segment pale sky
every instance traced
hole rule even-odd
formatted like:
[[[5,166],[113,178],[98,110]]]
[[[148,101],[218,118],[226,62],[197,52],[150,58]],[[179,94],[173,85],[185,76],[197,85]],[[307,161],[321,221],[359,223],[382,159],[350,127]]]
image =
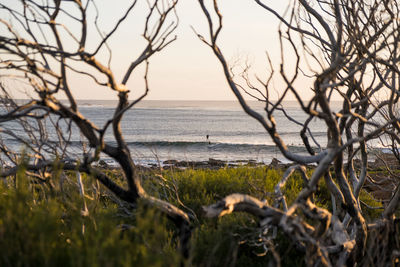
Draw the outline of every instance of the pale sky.
[[[207,27],[205,18],[196,0],[180,0],[177,9],[180,22],[176,34],[178,39],[163,51],[151,57],[149,74],[150,92],[146,98],[148,100],[231,100],[235,99],[226,82],[220,65],[210,48],[200,41],[194,33],[191,26],[198,32],[208,37]],[[266,68],[267,64],[265,53],[269,53],[278,69],[280,61],[280,55],[279,42],[277,37],[278,21],[274,16],[261,8],[251,0],[219,0],[220,8],[224,18],[224,27],[219,39],[219,44],[230,63],[238,59],[250,62],[256,74],[264,78],[268,73]],[[142,32],[145,13],[145,1],[139,0],[139,5],[111,40],[109,44],[113,50],[112,71],[121,79],[130,63],[138,54],[144,43],[140,36]],[[88,79],[73,75],[69,80],[77,99],[115,99],[115,93],[106,88],[96,86]],[[130,1],[124,0],[113,1],[103,0],[97,2],[101,17],[100,25],[106,31],[112,27],[125,10]],[[132,92],[132,98],[144,91],[142,74],[140,70],[133,74],[127,85]],[[270,5],[275,6],[278,11],[282,13],[289,1],[267,1]],[[275,90],[279,91],[283,85],[279,80],[275,82]],[[90,38],[88,47],[90,48],[90,43],[98,43],[94,36]],[[65,6],[74,4],[63,2]],[[69,25],[73,29],[74,25]],[[304,87],[308,87],[305,82]],[[118,2],[118,6],[114,3]]]

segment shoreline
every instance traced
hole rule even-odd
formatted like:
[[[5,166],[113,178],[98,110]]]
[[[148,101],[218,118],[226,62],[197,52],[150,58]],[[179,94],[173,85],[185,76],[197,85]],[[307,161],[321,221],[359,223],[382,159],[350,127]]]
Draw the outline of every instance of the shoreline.
[[[136,164],[136,167],[142,169],[150,169],[148,170],[161,169],[165,170],[172,169],[186,169],[190,168],[196,170],[200,169],[204,169],[217,170],[223,168],[250,167],[256,167],[267,166],[273,168],[282,169],[287,168],[296,164],[297,163],[291,162],[283,162],[276,158],[272,158],[271,162],[267,163],[251,159],[247,160],[239,160],[229,161],[210,158],[207,160],[201,161],[179,160],[173,159],[161,161],[157,164],[156,163]],[[118,165],[113,164],[109,164],[104,160],[100,160],[96,166],[106,169],[121,169]],[[313,167],[315,165],[306,165],[309,167]],[[112,160],[108,162],[114,163]]]
[[[212,158],[207,159],[209,160],[180,160],[176,159],[160,160],[155,163],[136,162],[135,165],[141,168],[156,169],[181,168],[206,169],[232,168],[243,166],[249,166],[253,167],[258,166],[269,166],[275,168],[287,168],[296,164],[295,162],[283,161],[273,156],[269,162],[259,161],[253,159],[223,160]],[[378,170],[383,169],[388,166],[400,170],[400,163],[394,155],[382,153],[374,158],[374,161],[368,161],[368,170]],[[98,167],[113,169],[120,169],[119,165],[113,160],[105,159],[101,159],[97,164]],[[361,168],[361,159],[354,159],[353,163],[355,169]],[[307,164],[307,167],[315,167],[317,164]],[[347,167],[347,162],[345,164]]]

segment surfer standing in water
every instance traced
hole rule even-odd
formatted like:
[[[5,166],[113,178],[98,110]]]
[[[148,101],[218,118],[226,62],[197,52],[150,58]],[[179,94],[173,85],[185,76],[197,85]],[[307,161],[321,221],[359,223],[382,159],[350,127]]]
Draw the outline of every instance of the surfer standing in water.
[[[207,142],[208,140],[208,144],[212,144],[211,143],[209,139],[209,135],[207,133],[206,138]]]

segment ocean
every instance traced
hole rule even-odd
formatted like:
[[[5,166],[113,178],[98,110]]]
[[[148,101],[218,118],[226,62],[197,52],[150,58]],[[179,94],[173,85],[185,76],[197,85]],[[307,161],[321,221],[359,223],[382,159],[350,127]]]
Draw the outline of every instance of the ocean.
[[[142,101],[126,113],[122,122],[122,132],[134,159],[137,164],[147,165],[158,164],[168,160],[191,161],[205,161],[211,158],[229,162],[252,161],[269,164],[274,157],[283,162],[288,162],[280,153],[263,127],[255,120],[246,114],[236,101]],[[292,151],[301,154],[307,154],[302,143],[299,133],[302,127],[287,118],[282,112],[276,111],[275,117],[278,131],[285,142]],[[101,128],[113,114],[116,101],[79,100],[79,111]],[[326,128],[323,122],[315,120],[309,125],[316,142],[312,145],[317,149],[326,147]],[[288,115],[298,122],[303,122],[308,118],[294,102],[284,102],[284,106]],[[85,141],[76,129],[72,131],[70,140],[73,153],[82,154],[80,151]],[[19,136],[26,136],[23,129],[14,123],[3,123],[0,128],[8,129]],[[21,144],[16,143],[12,136],[1,134],[0,136],[4,142],[15,149],[22,149]],[[262,102],[249,101],[250,105],[261,113],[265,115],[264,107]],[[52,127],[48,127],[48,141],[57,143],[57,135]],[[115,145],[111,129],[105,134],[105,141]],[[102,155],[103,159],[109,164],[116,164],[108,156]]]
[[[250,160],[269,164],[274,157],[283,162],[287,162],[282,156],[263,127],[256,121],[245,113],[236,101],[142,101],[131,110],[127,112],[122,122],[122,130],[126,141],[136,162],[140,164],[157,164],[167,160],[205,161],[211,158],[231,162],[237,162]],[[103,125],[106,118],[110,118],[114,111],[115,101],[80,101],[80,111],[98,125]],[[283,113],[277,112],[276,120],[278,124],[278,129],[289,148],[299,153],[306,153],[299,136],[300,127],[286,118]],[[315,138],[322,147],[326,145],[326,132],[321,122],[313,121],[311,126]],[[284,102],[288,115],[303,123],[307,118],[294,102]],[[263,103],[253,101],[249,103],[259,112],[263,112]],[[106,136],[105,141],[113,142],[111,131]]]

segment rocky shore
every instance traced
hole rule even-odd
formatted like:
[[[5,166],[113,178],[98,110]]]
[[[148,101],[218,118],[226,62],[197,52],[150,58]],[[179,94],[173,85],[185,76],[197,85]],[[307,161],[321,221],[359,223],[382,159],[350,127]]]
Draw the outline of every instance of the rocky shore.
[[[187,161],[169,160],[163,161],[162,164],[164,168],[176,167],[181,168],[207,169],[217,169],[227,167],[235,167],[244,165],[251,166],[260,166],[265,164],[254,160],[247,160],[227,161],[210,158],[206,161]]]
[[[269,164],[268,164],[254,160],[242,160],[228,161],[210,158],[208,160],[202,161],[195,161],[177,160],[173,159],[160,162],[157,164],[148,164],[144,165],[138,164],[137,166],[141,168],[159,169],[161,166],[163,169],[176,168],[182,168],[205,169],[216,169],[229,167],[248,166],[270,166],[276,168],[284,168],[293,165],[292,163],[285,164],[274,157]],[[116,169],[120,168],[110,162],[103,160],[98,161],[98,166],[102,168]]]

